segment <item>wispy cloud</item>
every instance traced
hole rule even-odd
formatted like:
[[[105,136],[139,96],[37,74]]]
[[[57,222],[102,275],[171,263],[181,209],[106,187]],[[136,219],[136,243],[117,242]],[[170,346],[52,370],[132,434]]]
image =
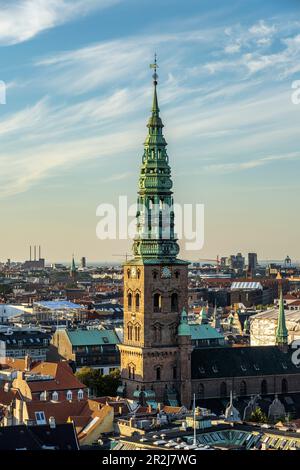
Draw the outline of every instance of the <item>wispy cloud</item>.
[[[289,161],[293,160],[300,159],[300,152],[298,153],[291,153],[276,155],[271,155],[259,158],[260,159],[251,160],[244,162],[237,162],[218,164],[213,164],[204,166],[203,171],[205,172],[217,174],[223,174],[254,169],[263,166],[267,165],[273,162],[284,161]]]
[[[23,42],[32,38],[41,32],[87,14],[94,10],[108,7],[117,3],[122,0],[18,0],[7,2],[3,0],[0,3],[1,10],[0,21],[0,45],[10,45]]]
[[[195,158],[195,151],[200,153],[197,163],[200,167],[206,159],[214,159],[212,165],[202,166],[205,172],[227,173],[261,167],[275,161],[261,156],[279,150],[286,157],[295,150],[298,135],[297,114],[300,110],[290,102],[290,88],[285,88],[279,80],[269,80],[275,70],[283,74],[298,56],[299,39],[292,24],[290,32],[281,40],[283,22],[259,21],[250,27],[233,26],[224,33],[224,28],[182,31],[178,36],[165,30],[162,34],[147,34],[102,42],[77,49],[34,59],[34,82],[42,97],[27,107],[3,117],[0,123],[1,146],[0,153],[0,195],[6,196],[22,192],[51,175],[87,160],[113,155],[128,155],[142,143],[144,135],[144,125],[151,102],[151,90],[148,64],[155,49],[159,50],[160,80],[159,93],[163,116],[167,122],[166,135],[172,144],[175,152],[183,153],[187,160]],[[276,35],[282,49],[278,52],[262,50],[259,40],[272,40]],[[111,175],[110,182],[116,182],[130,175],[118,169],[118,173]],[[187,60],[193,50],[193,61]],[[206,54],[200,53],[204,47]]]

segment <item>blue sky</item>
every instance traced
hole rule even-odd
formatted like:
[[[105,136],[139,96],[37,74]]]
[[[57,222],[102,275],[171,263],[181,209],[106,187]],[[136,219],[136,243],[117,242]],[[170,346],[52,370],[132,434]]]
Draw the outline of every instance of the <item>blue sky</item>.
[[[7,84],[7,105],[0,105],[0,201],[1,233],[0,258],[25,259],[29,244],[42,244],[47,260],[67,260],[74,251],[78,258],[84,255],[91,260],[111,260],[114,253],[125,253],[130,247],[130,242],[99,241],[96,237],[96,207],[103,202],[116,202],[119,194],[126,194],[130,202],[135,202],[138,175],[151,100],[151,76],[149,65],[156,50],[159,60],[159,100],[173,173],[176,202],[205,204],[205,243],[202,252],[182,255],[192,259],[230,254],[235,251],[257,251],[261,259],[290,257],[299,259],[299,236],[300,224],[298,215],[300,154],[299,145],[299,124],[300,106],[291,102],[293,80],[300,80],[300,6],[298,1],[281,1],[153,0],[27,0],[21,1],[0,1],[0,49],[1,55],[0,78]]]

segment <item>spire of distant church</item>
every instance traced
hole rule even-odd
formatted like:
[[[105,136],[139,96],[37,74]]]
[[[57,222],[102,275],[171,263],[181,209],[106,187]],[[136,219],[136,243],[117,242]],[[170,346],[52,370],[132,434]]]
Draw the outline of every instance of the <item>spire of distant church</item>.
[[[288,343],[288,331],[286,325],[285,315],[284,304],[282,288],[282,286],[281,285],[280,292],[279,309],[278,322],[276,332],[276,344],[279,345],[287,345]]]
[[[76,277],[76,273],[77,271],[74,257],[74,253],[72,256],[72,260],[70,272],[71,277],[75,278]]]

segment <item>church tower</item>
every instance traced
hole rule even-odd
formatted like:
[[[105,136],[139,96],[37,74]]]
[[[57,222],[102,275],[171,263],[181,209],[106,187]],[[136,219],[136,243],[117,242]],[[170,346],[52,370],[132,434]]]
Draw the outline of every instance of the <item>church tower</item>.
[[[137,228],[133,246],[133,258],[124,264],[124,341],[119,347],[121,355],[121,371],[122,385],[119,390],[124,396],[138,400],[142,403],[152,402],[162,402],[173,404],[180,401],[181,377],[180,344],[178,334],[178,327],[183,309],[188,310],[188,263],[177,258],[179,247],[174,229],[174,219],[171,171],[166,150],[167,144],[163,135],[163,125],[158,104],[157,89],[157,64],[155,58],[153,81],[153,100],[152,111],[148,124],[148,134],[145,141],[139,180],[137,220]],[[185,364],[185,368],[190,368],[190,362]]]
[[[279,311],[277,328],[276,329],[276,343],[279,347],[285,351],[288,349],[288,330],[286,326],[285,314],[284,307],[284,302],[283,297],[282,286],[281,285],[280,290]]]

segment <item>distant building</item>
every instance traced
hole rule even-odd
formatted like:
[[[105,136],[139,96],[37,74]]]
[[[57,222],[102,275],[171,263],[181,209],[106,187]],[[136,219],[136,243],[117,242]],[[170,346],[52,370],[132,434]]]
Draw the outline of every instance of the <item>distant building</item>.
[[[81,268],[85,269],[86,267],[86,257],[82,257],[81,260]]]
[[[78,441],[73,423],[57,425],[54,420],[49,423],[45,423],[39,426],[24,426],[26,425],[1,427],[0,451],[14,451],[22,449],[28,451],[59,450],[71,450],[75,451],[79,450]]]
[[[7,357],[14,358],[23,358],[29,354],[33,360],[45,361],[49,347],[51,336],[47,333],[41,330],[34,328],[9,328],[0,331],[0,355],[2,359]]]
[[[99,329],[87,330],[80,329],[74,330],[69,330],[57,330],[54,335],[51,344],[51,355],[53,359],[65,359],[74,361],[76,368],[89,367],[100,369],[104,375],[120,367],[120,355],[117,346],[119,339],[113,330],[97,330]]]
[[[255,275],[258,263],[257,260],[257,253],[248,253],[248,271],[252,274],[250,275]]]
[[[76,304],[72,302],[63,300],[58,300],[56,301],[40,301],[34,302],[33,307],[33,314],[37,321],[45,321],[63,319],[68,319],[72,320],[80,316],[80,312],[84,309],[82,305]]]

